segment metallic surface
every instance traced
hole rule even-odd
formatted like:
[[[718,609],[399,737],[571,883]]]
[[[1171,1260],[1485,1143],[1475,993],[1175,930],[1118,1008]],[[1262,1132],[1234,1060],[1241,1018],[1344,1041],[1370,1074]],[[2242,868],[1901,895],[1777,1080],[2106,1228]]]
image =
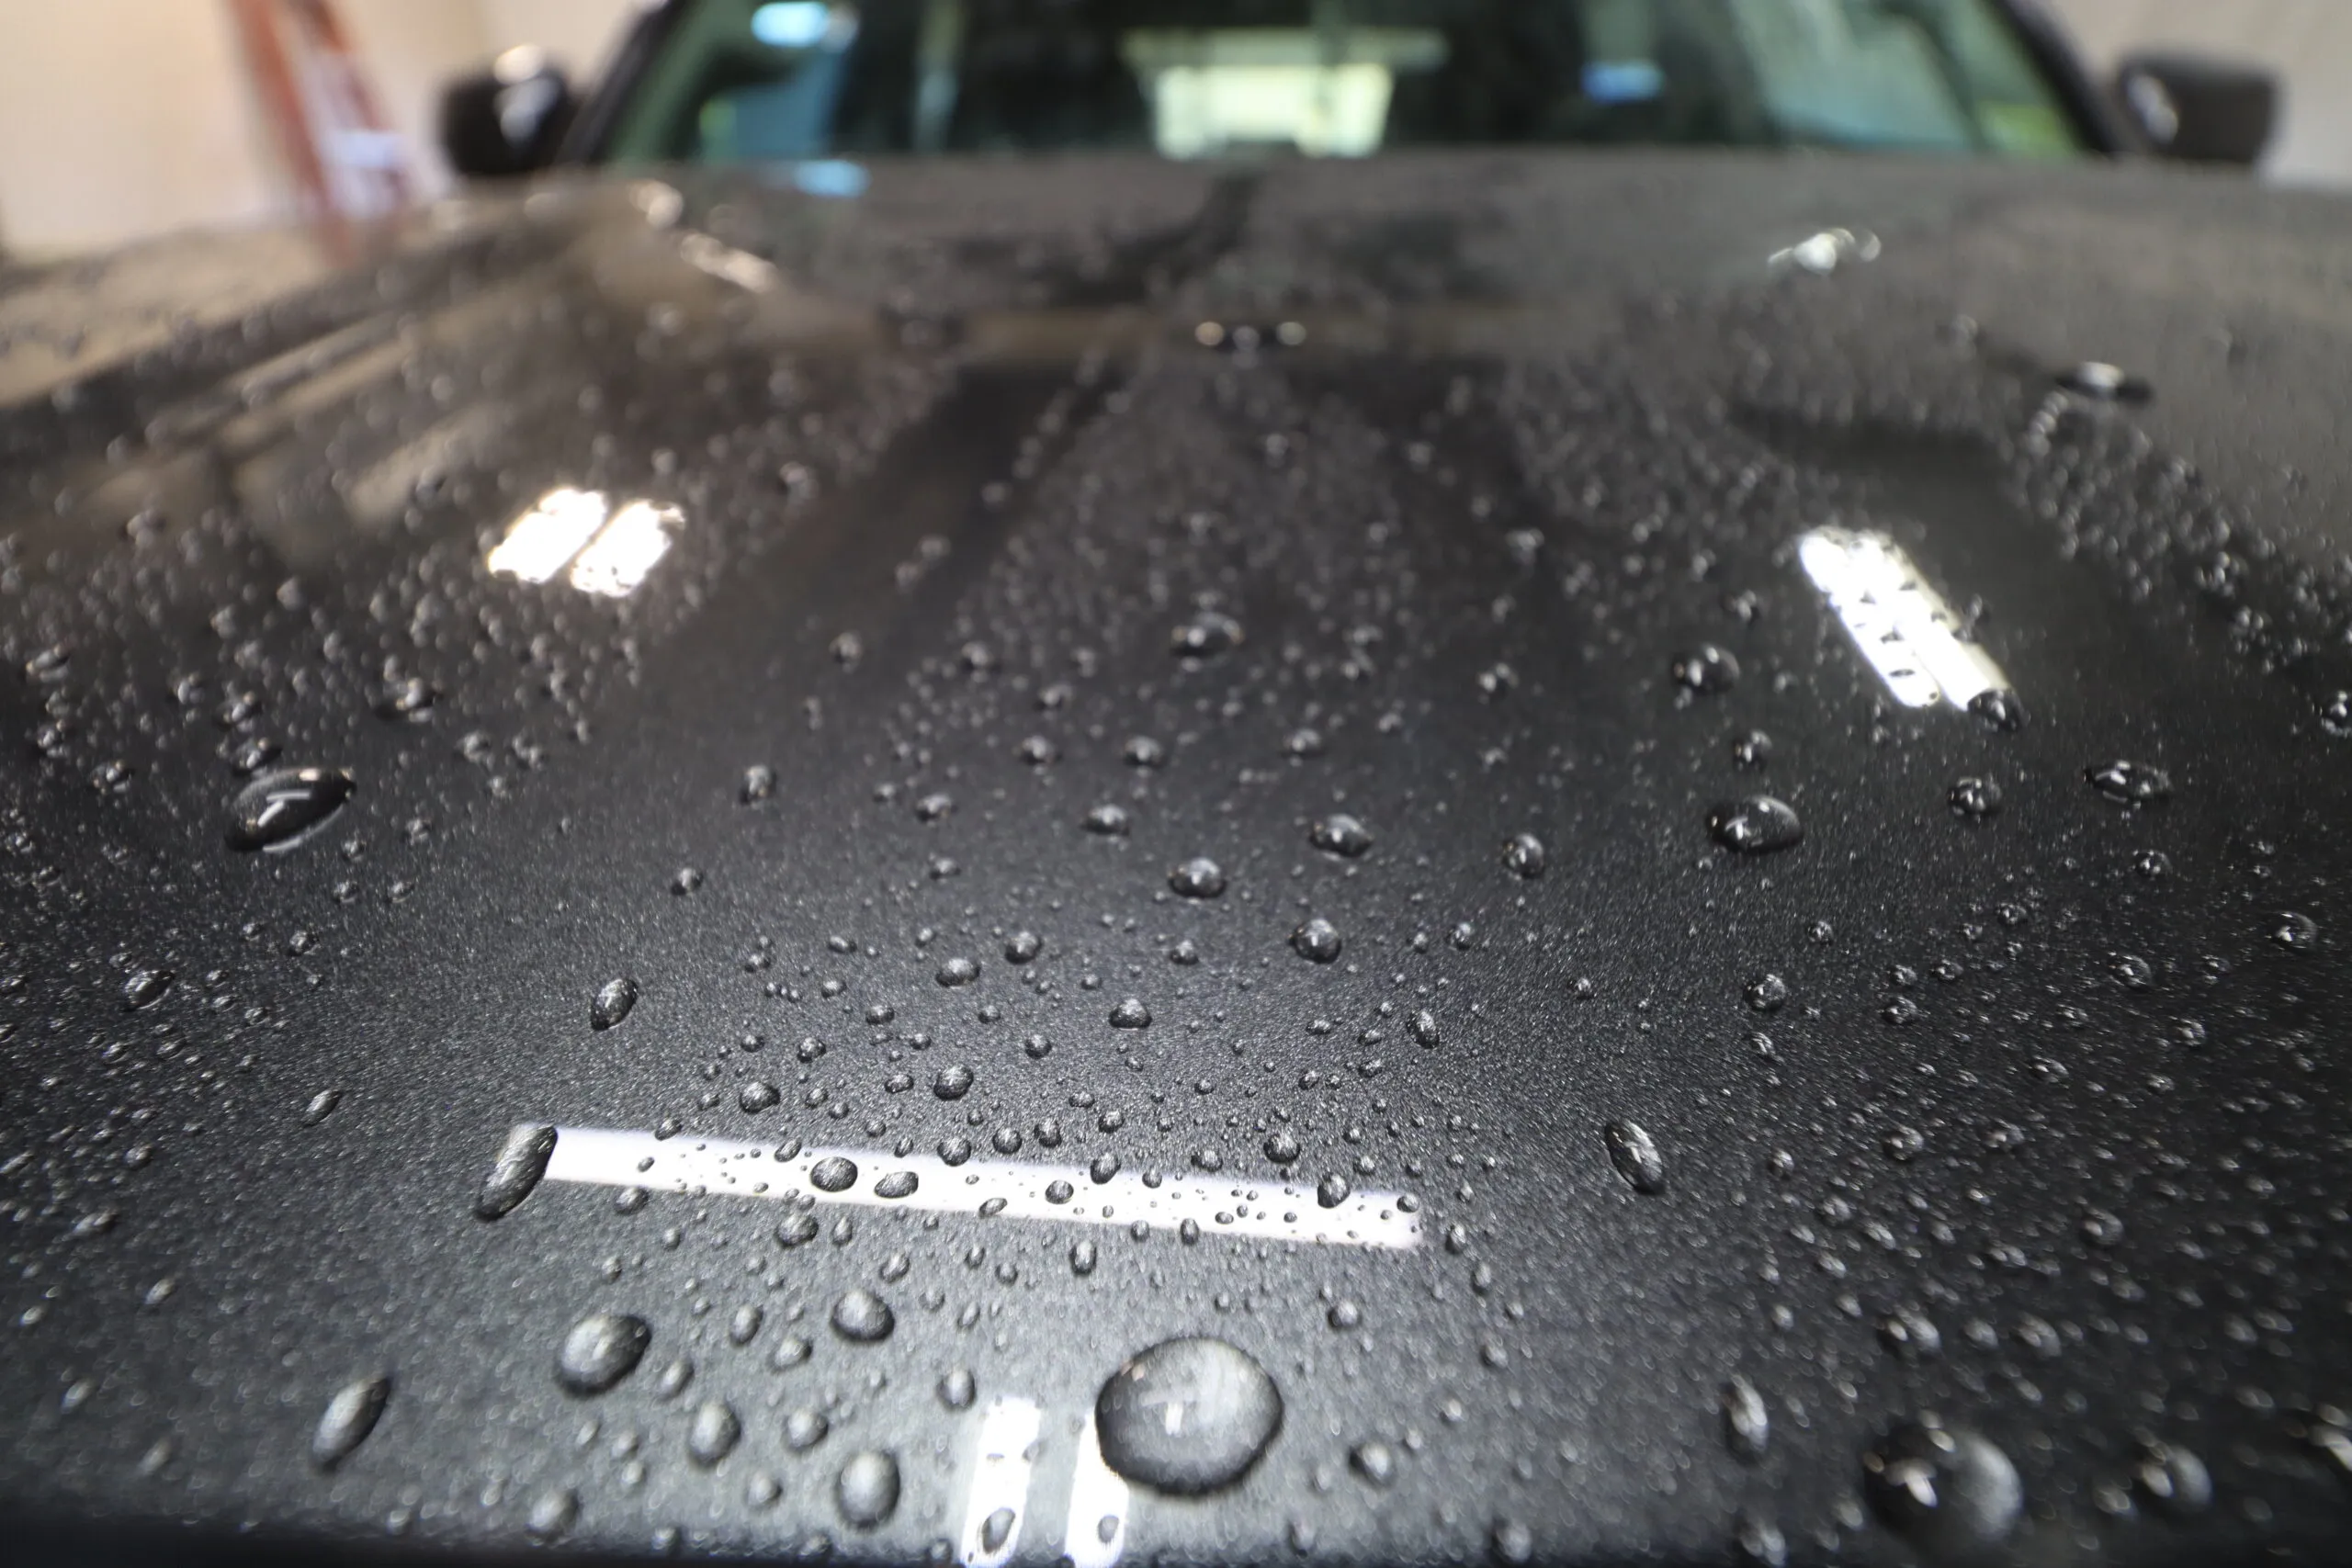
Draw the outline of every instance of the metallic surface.
[[[826,202],[746,177],[570,184],[434,211],[345,267],[290,236],[207,240],[0,281],[0,1497],[61,1561],[98,1520],[197,1526],[159,1539],[501,1552],[530,1546],[986,1559],[975,1491],[1022,1474],[1009,1561],[1722,1560],[1905,1562],[1953,1534],[1917,1517],[1935,1415],[1975,1474],[2017,1478],[1967,1519],[2019,1562],[2211,1562],[2340,1550],[2351,1476],[2345,1064],[2346,612],[2352,209],[2194,175],[1637,154],[1406,157],[1371,167],[876,164],[865,197]],[[547,1179],[487,1221],[476,1201],[515,1125],[615,1129],[871,1157],[1164,1176],[1251,1208],[1318,1190],[1407,1196],[1421,1245],[1386,1248],[961,1212]],[[1239,1346],[1280,1385],[1282,1434],[1230,1492],[1115,1498],[1087,1426],[1103,1379],[1145,1347],[1195,1334]],[[2028,716],[2014,733],[1890,688],[1799,558],[1815,530],[1888,540],[1924,582],[1914,619],[2005,677]],[[347,769],[349,800],[280,853],[232,847],[248,773]],[[598,1310],[652,1325],[643,1366],[593,1399],[556,1382],[564,1335]],[[1795,808],[1803,843],[1749,858],[1709,840],[1710,812],[1758,794]],[[895,1453],[902,1495],[877,1529],[842,1517],[835,1475],[863,1450]],[[892,1308],[885,1338],[833,1328],[853,1287]],[[1035,1445],[991,1464],[984,1429],[1029,1407]],[[1611,1160],[1608,1125],[1647,1134],[1640,1187]],[[1226,891],[1180,897],[1170,868],[1205,854]],[[1334,812],[1369,829],[1361,857],[1314,846]],[[1319,917],[1343,942],[1327,964],[1291,941]]]

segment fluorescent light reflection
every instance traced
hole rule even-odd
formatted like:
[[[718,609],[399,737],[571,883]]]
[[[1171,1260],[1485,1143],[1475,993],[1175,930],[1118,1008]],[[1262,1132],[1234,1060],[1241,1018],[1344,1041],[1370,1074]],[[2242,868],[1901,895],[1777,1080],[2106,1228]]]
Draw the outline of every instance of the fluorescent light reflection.
[[[1963,623],[1898,545],[1883,534],[1827,526],[1811,530],[1798,540],[1799,563],[1845,626],[1856,646],[1899,704],[1918,709],[1942,701],[1962,709],[1986,691],[2014,689],[1998,665],[1981,646],[1962,638]]]
[[[604,493],[561,486],[548,491],[513,522],[484,559],[491,572],[535,584],[549,582],[569,567],[568,584],[579,592],[600,597],[625,598],[636,591],[669,549],[684,520],[679,509],[638,499],[609,512]]]

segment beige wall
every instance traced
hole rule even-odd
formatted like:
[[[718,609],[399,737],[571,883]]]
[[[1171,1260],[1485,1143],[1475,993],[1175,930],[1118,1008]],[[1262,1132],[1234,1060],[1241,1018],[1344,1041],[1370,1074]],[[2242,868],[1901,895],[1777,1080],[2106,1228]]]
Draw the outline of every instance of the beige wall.
[[[254,98],[227,0],[0,0],[0,244],[36,254],[103,246],[176,228],[267,222],[290,211],[289,189]],[[592,73],[637,0],[333,0],[356,47],[386,118],[407,144],[410,169],[427,196],[448,187],[435,126],[440,85],[514,43],[543,42],[581,81]]]
[[[2352,185],[2352,0],[2046,0],[2103,74],[2124,51],[2143,47],[2191,47],[2267,66],[2282,77],[2282,118],[2262,167],[2266,176],[2284,183]]]

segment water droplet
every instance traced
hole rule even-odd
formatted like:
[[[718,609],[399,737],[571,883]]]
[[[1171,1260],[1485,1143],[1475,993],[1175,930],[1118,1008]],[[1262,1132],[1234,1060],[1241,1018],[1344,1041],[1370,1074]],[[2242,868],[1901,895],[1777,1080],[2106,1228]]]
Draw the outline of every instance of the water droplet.
[[[1200,1495],[1232,1484],[1247,1472],[1280,1429],[1283,1407],[1278,1388],[1256,1360],[1225,1340],[1188,1337],[1161,1342],[1130,1359],[1104,1383],[1094,1408],[1102,1457],[1112,1470],[1127,1480],[1166,1493]]]
[[[1148,1010],[1139,998],[1127,998],[1116,1004],[1109,1016],[1109,1022],[1114,1028],[1129,1029],[1142,1029],[1149,1026],[1153,1019]]]
[[[2212,1502],[2212,1486],[2209,1472],[2198,1456],[2185,1449],[2153,1438],[2142,1439],[2133,1475],[2137,1487],[2156,1511],[2177,1519],[2203,1512]]]
[[[2169,799],[2172,788],[2168,775],[2162,770],[2128,761],[2119,760],[2086,768],[2085,778],[2102,797],[2121,806],[2135,808],[2161,805]]]
[[[1324,1176],[1317,1184],[1317,1198],[1319,1206],[1327,1209],[1335,1208],[1346,1201],[1351,1192],[1351,1187],[1343,1176],[1334,1173]]]
[[[944,987],[958,987],[971,984],[978,978],[978,964],[965,956],[947,959],[937,971],[935,976],[936,982]]]
[[[710,1469],[721,1461],[736,1446],[741,1436],[741,1423],[730,1405],[722,1401],[711,1400],[699,1404],[690,1419],[686,1441],[689,1457],[698,1466]]]
[[[787,1216],[777,1224],[774,1234],[779,1245],[787,1249],[796,1248],[816,1239],[822,1230],[820,1223],[811,1213],[797,1212]]]
[[[971,1406],[977,1396],[977,1384],[974,1373],[967,1368],[959,1367],[951,1371],[941,1379],[937,1390],[938,1398],[944,1406],[952,1411],[961,1411]]]
[[[887,1522],[894,1514],[899,1499],[900,1479],[897,1459],[888,1451],[866,1450],[850,1457],[835,1477],[834,1494],[837,1509],[844,1521],[856,1529],[872,1529]]]
[[[160,1000],[172,987],[175,977],[170,970],[142,969],[134,972],[123,982],[122,994],[126,1007],[131,1010],[143,1010]]]
[[[742,804],[749,805],[760,803],[773,797],[778,779],[773,768],[763,765],[755,765],[746,769],[739,784],[739,799]]]
[[[1040,735],[1033,735],[1023,740],[1017,750],[1020,760],[1034,767],[1041,767],[1052,764],[1059,759],[1059,747],[1049,738]]]
[[[809,1169],[809,1184],[820,1191],[838,1192],[848,1190],[857,1179],[859,1172],[856,1163],[843,1156],[832,1156],[817,1160]]]
[[[1171,650],[1179,656],[1205,657],[1227,651],[1243,640],[1243,627],[1230,617],[1213,612],[1204,612],[1175,628],[1171,635]]]
[[[1746,1003],[1751,1010],[1763,1014],[1773,1014],[1781,1010],[1790,998],[1791,991],[1785,980],[1779,974],[1768,973],[1753,978],[1747,983],[1743,993]]]
[[[1957,780],[1951,787],[1948,795],[1950,808],[1955,816],[1981,820],[1997,814],[2003,806],[2003,793],[1996,782],[1985,777],[1969,776]]]
[[[1143,768],[1158,768],[1165,765],[1168,756],[1166,749],[1159,740],[1148,736],[1136,736],[1126,739],[1123,749],[1124,761],[1129,765]]]
[[[1285,749],[1292,757],[1302,759],[1311,759],[1322,756],[1326,749],[1326,742],[1320,731],[1311,728],[1302,728],[1292,732],[1286,739]]]
[[[286,852],[305,840],[343,808],[356,788],[352,773],[343,770],[317,768],[282,769],[257,776],[239,791],[233,805],[234,824],[229,839],[233,848],[246,852]]]
[[[1300,955],[1318,964],[1334,962],[1340,955],[1343,945],[1340,931],[1327,919],[1317,916],[1296,928],[1291,938],[1291,944]]]
[[[1773,751],[1773,742],[1769,734],[1760,730],[1751,730],[1735,738],[1731,745],[1731,754],[1736,766],[1747,771],[1758,771],[1768,765]]]
[[[1974,716],[1987,728],[1999,733],[2014,733],[2024,728],[2028,715],[2021,700],[2014,691],[2004,688],[1993,688],[1977,694],[1967,703],[1968,711]]]
[[[1750,1511],[1743,1510],[1736,1519],[1734,1539],[1744,1561],[1759,1568],[1786,1568],[1788,1555],[1785,1536],[1773,1523]]]
[[[1033,931],[1025,930],[1015,931],[1007,941],[1003,952],[1006,961],[1016,965],[1033,962],[1043,953],[1044,940]]]
[[[782,1436],[787,1449],[796,1452],[805,1452],[823,1441],[830,1433],[830,1420],[820,1410],[801,1406],[787,1413],[782,1424]]]
[[[590,1019],[593,1029],[601,1032],[616,1026],[629,1015],[639,997],[639,987],[633,978],[622,976],[608,981],[599,987],[592,1000]]]
[[[1881,1319],[1877,1326],[1878,1337],[1888,1351],[1904,1361],[1915,1363],[1934,1359],[1941,1355],[1942,1342],[1939,1329],[1921,1308],[1906,1304],[1894,1309]]]
[[[300,1119],[304,1126],[314,1126],[323,1122],[338,1106],[342,1098],[341,1090],[330,1089],[318,1092],[306,1105]]]
[[[390,1376],[377,1375],[356,1380],[341,1388],[329,1402],[313,1433],[310,1450],[313,1462],[322,1470],[334,1470],[361,1445],[375,1428],[388,1404],[393,1386]]]
[[[1349,858],[1360,857],[1373,846],[1373,836],[1361,821],[1350,815],[1336,813],[1316,822],[1310,832],[1310,840],[1315,847],[1325,852]]]
[[[1505,866],[1516,875],[1531,879],[1543,876],[1547,863],[1547,852],[1542,840],[1533,834],[1523,832],[1515,835],[1503,844],[1501,859]]]
[[[1768,1407],[1755,1385],[1744,1376],[1735,1375],[1720,1390],[1719,1402],[1727,1448],[1741,1461],[1754,1463],[1764,1456],[1770,1441],[1770,1418]]]
[[[1803,842],[1804,828],[1792,807],[1772,796],[1758,795],[1713,807],[1708,814],[1707,827],[1715,843],[1738,853],[1758,854],[1784,851]]]
[[[2305,914],[2290,912],[2279,916],[2271,933],[2274,942],[2292,952],[2302,953],[2316,951],[2321,943],[2320,927],[2312,918]]]
[[[764,1321],[764,1310],[756,1303],[747,1303],[739,1307],[730,1316],[728,1332],[729,1343],[739,1347],[747,1345],[757,1337]]]
[[[526,1512],[526,1528],[532,1538],[544,1543],[559,1540],[568,1533],[577,1519],[580,1508],[577,1494],[570,1488],[550,1487],[535,1495]]]
[[[1278,1130],[1264,1140],[1263,1150],[1265,1156],[1277,1165],[1288,1166],[1302,1156],[1302,1146],[1296,1138],[1286,1131]]]
[[[2085,398],[2100,401],[2138,403],[2146,401],[2152,394],[2152,386],[2146,379],[2107,362],[2084,361],[2059,372],[2055,378],[2060,387]]]
[[[2352,691],[2338,690],[2327,697],[2319,705],[2318,713],[2323,729],[2330,736],[2340,739],[2352,736]]]
[[[943,1068],[934,1077],[933,1090],[937,1099],[948,1101],[961,1100],[971,1090],[975,1081],[975,1075],[968,1066],[956,1063]]]
[[[914,1171],[903,1169],[887,1173],[876,1180],[873,1190],[876,1196],[888,1200],[901,1200],[913,1194],[919,1188],[919,1177]]]
[[[650,1342],[652,1330],[643,1318],[627,1314],[598,1311],[579,1320],[566,1335],[559,1348],[556,1365],[557,1382],[567,1392],[583,1397],[604,1393],[629,1375],[640,1362]]]
[[[1610,1158],[1621,1177],[1637,1192],[1650,1196],[1664,1192],[1667,1184],[1662,1156],[1652,1136],[1637,1123],[1623,1121],[1607,1123],[1603,1129],[1604,1141]]]
[[[1925,1150],[1926,1137],[1917,1127],[1902,1124],[1893,1129],[1883,1139],[1883,1147],[1887,1157],[1898,1163],[1908,1164]]]
[[[433,706],[440,694],[432,684],[421,677],[407,675],[390,678],[377,690],[372,705],[374,713],[385,720],[424,723],[430,718]]]
[[[1673,680],[1679,685],[1694,693],[1712,694],[1728,691],[1738,682],[1741,671],[1738,660],[1727,650],[1711,644],[1702,646],[1675,659],[1670,667]]]
[[[1073,1274],[1081,1277],[1091,1275],[1097,1267],[1098,1256],[1096,1244],[1091,1240],[1081,1238],[1071,1245],[1069,1256]]]
[[[895,1325],[895,1315],[888,1304],[877,1295],[862,1288],[853,1288],[835,1301],[829,1318],[835,1332],[846,1340],[862,1343],[878,1342],[889,1337]]]
[[[1196,898],[1213,898],[1221,895],[1227,886],[1226,875],[1216,862],[1205,857],[1194,857],[1170,869],[1168,880],[1172,890],[1183,897]]]
[[[1398,1468],[1395,1452],[1385,1442],[1373,1440],[1355,1445],[1349,1452],[1350,1468],[1368,1483],[1377,1489],[1385,1489],[1394,1482]]]
[[[1102,836],[1125,836],[1130,830],[1130,817],[1125,809],[1114,803],[1096,806],[1088,812],[1083,824],[1087,831]]]
[[[759,1114],[773,1108],[780,1102],[781,1093],[776,1085],[762,1080],[754,1080],[743,1084],[739,1090],[738,1100],[740,1109],[747,1114]]]
[[[918,798],[913,807],[913,812],[919,821],[935,823],[949,815],[954,810],[954,802],[951,796],[943,792],[935,792]]]
[[[2124,1222],[2111,1212],[2092,1208],[2085,1213],[2080,1224],[2080,1233],[2086,1244],[2102,1248],[2113,1247],[2120,1243],[2124,1235]]]
[[[979,1543],[984,1553],[999,1552],[1010,1538],[1019,1517],[1016,1510],[1008,1506],[992,1510],[982,1522]]]
[[[2023,1508],[2022,1486],[2014,1465],[1999,1448],[1971,1430],[1942,1426],[1928,1418],[1896,1425],[1864,1456],[1864,1489],[1876,1511],[1890,1527],[1927,1551],[1959,1555],[1996,1545],[2012,1531]]]
[[[1409,1024],[1410,1032],[1416,1042],[1425,1048],[1435,1048],[1441,1042],[1441,1032],[1439,1023],[1433,1013],[1426,1009],[1414,1013]]]
[[[486,1221],[499,1219],[526,1201],[543,1177],[557,1143],[557,1128],[547,1124],[518,1124],[510,1130],[481,1189],[475,1207],[476,1216]]]

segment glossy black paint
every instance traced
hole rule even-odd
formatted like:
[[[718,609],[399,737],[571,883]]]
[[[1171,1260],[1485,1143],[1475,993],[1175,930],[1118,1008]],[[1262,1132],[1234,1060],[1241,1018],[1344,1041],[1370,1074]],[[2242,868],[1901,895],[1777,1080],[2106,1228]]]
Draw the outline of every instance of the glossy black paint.
[[[2346,668],[2346,465],[2333,411],[2347,344],[2345,206],[2177,173],[1640,155],[1460,157],[1236,172],[1140,164],[877,165],[865,198],[829,204],[742,179],[570,185],[435,212],[349,266],[272,238],[10,276],[0,297],[0,1168],[8,1215],[0,1495],[71,1557],[99,1521],[259,1530],[296,1550],[520,1551],[536,1518],[574,1550],[800,1551],[904,1561],[958,1530],[975,1423],[998,1397],[1035,1399],[1045,1419],[1021,1562],[1052,1559],[1082,1419],[1122,1361],[1170,1337],[1227,1339],[1276,1380],[1282,1431],[1232,1491],[1135,1502],[1123,1561],[1720,1560],[1779,1540],[1791,1561],[1912,1561],[1866,1454],[1911,1453],[1923,1412],[1996,1444],[2023,1486],[2017,1561],[2222,1562],[2341,1540],[2346,1384],[2344,745],[2322,722]],[[826,1238],[780,1247],[781,1203],[542,1182],[476,1216],[514,1126],[657,1128],[703,1135],[921,1152],[959,1136],[1004,1162],[1223,1173],[1243,1193],[1344,1180],[1417,1195],[1424,1246],[1391,1252],[819,1204]],[[1892,536],[1973,626],[2030,715],[2017,731],[1892,701],[1793,560],[1797,536],[1829,522]],[[622,600],[489,570],[509,523],[559,485],[676,508],[672,548]],[[340,814],[283,854],[230,849],[243,763],[349,770]],[[556,1379],[563,1337],[596,1310],[651,1325],[643,1367],[585,1402]],[[1802,843],[1750,859],[1709,839],[1715,805],[1763,793],[1802,816]],[[836,1470],[871,1449],[896,1450],[904,1493],[878,1529],[838,1517]],[[379,1376],[392,1390],[365,1438],[320,1468],[322,1416]],[[2120,759],[2168,774],[2168,799],[2118,806],[2084,772]],[[688,1428],[711,1399],[741,1418],[732,1452],[694,1462]],[[2138,405],[2058,386],[2094,359],[2146,379]],[[1170,637],[1204,611],[1238,624],[1238,644],[1187,659]],[[852,1288],[891,1305],[886,1338],[830,1326]],[[1204,854],[1225,872],[1220,897],[1175,897],[1169,868]],[[1739,674],[1696,690],[1672,674],[1707,644]],[[1360,858],[1311,841],[1334,811],[1369,829]],[[1997,782],[1997,815],[1955,817],[1961,778]],[[823,1410],[831,1434],[803,1452],[781,1435],[794,1410]],[[1291,946],[1311,917],[1344,941],[1329,964]],[[174,295],[219,275],[246,290],[226,309]],[[619,978],[639,999],[601,1031],[591,1007]]]

